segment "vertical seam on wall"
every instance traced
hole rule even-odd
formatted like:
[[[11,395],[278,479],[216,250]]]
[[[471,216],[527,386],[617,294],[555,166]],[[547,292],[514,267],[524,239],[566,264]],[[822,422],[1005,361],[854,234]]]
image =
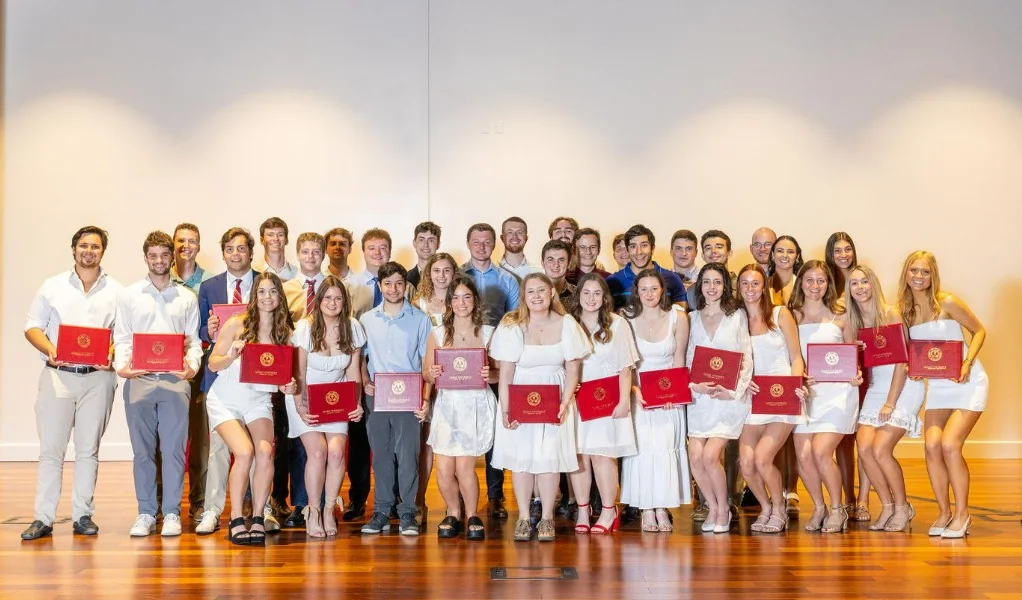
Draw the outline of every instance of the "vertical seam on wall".
[[[426,220],[432,220],[433,216],[432,212],[431,195],[431,147],[432,143],[431,132],[431,60],[430,52],[431,46],[430,26],[431,22],[431,0],[426,0],[426,9],[427,13],[426,26],[426,77],[427,75],[426,88],[427,94],[426,101],[427,133],[426,164],[427,168],[426,205],[427,211]]]

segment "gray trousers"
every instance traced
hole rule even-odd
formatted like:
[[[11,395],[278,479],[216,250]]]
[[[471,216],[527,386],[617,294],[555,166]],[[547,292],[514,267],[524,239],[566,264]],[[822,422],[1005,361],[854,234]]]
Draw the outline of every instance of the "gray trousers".
[[[75,522],[94,513],[93,499],[97,476],[99,446],[111,414],[117,379],[113,371],[101,371],[80,375],[44,367],[40,375],[35,409],[39,448],[39,456],[34,519],[52,526],[61,494],[63,464],[69,441],[73,431],[75,447],[74,481],[72,491],[72,516]]]
[[[127,380],[124,387],[125,412],[133,454],[133,476],[139,513],[155,516],[161,507],[164,515],[180,515],[184,484],[185,450],[188,438],[190,383],[168,374],[151,374]],[[158,435],[162,458],[162,470],[163,506],[157,506],[155,453]]]
[[[398,491],[402,501],[398,506],[398,513],[402,518],[415,515],[416,509],[415,500],[419,483],[419,463],[421,424],[413,412],[373,412],[369,415],[367,425],[368,440],[372,453],[373,485],[374,491],[374,511],[388,515],[395,502],[393,484],[395,480],[395,458],[396,464]]]

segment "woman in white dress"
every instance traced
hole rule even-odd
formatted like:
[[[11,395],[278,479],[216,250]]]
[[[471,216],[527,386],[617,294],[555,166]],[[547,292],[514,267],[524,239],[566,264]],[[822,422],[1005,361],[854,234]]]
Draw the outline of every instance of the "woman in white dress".
[[[642,530],[648,532],[673,531],[668,509],[691,503],[691,478],[686,447],[685,405],[666,405],[661,408],[647,409],[639,385],[633,387],[634,401],[632,405],[637,454],[623,458],[622,466],[621,502],[642,510]],[[637,370],[638,385],[645,372],[684,367],[688,340],[688,321],[682,308],[672,306],[662,276],[654,269],[645,269],[637,275],[624,314],[632,328],[640,358]]]
[[[438,528],[438,538],[454,538],[462,531],[461,499],[464,498],[466,538],[470,540],[485,540],[484,526],[478,515],[479,482],[475,467],[478,457],[483,456],[493,445],[496,414],[496,398],[487,384],[483,389],[458,390],[442,389],[437,391],[428,443],[435,454],[439,489],[446,504],[446,515]],[[444,369],[433,360],[437,348],[487,348],[494,328],[483,324],[481,305],[474,280],[464,275],[457,275],[447,289],[446,306],[441,326],[435,327],[429,339],[423,364],[424,379],[433,386]],[[480,375],[488,383],[496,383],[497,368],[491,369],[488,360],[483,366]]]
[[[855,432],[858,414],[858,393],[856,388],[861,382],[861,373],[847,383],[839,382],[816,383],[812,377],[807,378],[809,389],[807,424],[795,426],[794,435],[801,478],[814,503],[814,513],[804,528],[808,531],[841,532],[847,527],[848,513],[841,501],[841,473],[834,458],[836,448],[846,436]],[[799,326],[799,336],[803,357],[809,343],[850,343],[856,341],[848,335],[842,309],[837,303],[838,296],[831,271],[823,261],[812,260],[805,263],[798,276],[789,307]],[[831,500],[829,515],[823,493],[824,485]]]
[[[209,369],[220,374],[207,394],[206,406],[210,429],[218,433],[235,457],[229,475],[229,489],[231,504],[231,520],[229,524],[229,540],[238,545],[265,544],[264,516],[252,516],[251,530],[246,530],[242,507],[249,487],[250,471],[254,462],[252,498],[254,507],[264,506],[270,491],[273,475],[273,426],[270,393],[279,390],[285,393],[294,393],[297,387],[293,378],[286,386],[240,383],[240,358],[247,343],[287,345],[291,334],[284,292],[279,278],[274,273],[262,273],[254,278],[249,302],[245,312],[230,318],[223,326],[209,359]]]
[[[970,474],[962,452],[963,445],[985,408],[989,383],[987,375],[977,356],[985,340],[986,332],[982,323],[961,299],[942,290],[936,260],[929,251],[917,251],[907,257],[903,267],[899,309],[905,322],[910,325],[911,339],[954,340],[963,342],[963,362],[960,374],[956,379],[933,379],[928,381],[924,416],[925,454],[928,473],[940,513],[929,532],[931,536],[958,538],[965,536],[971,523],[968,507]],[[972,335],[970,343],[964,344],[963,327]],[[952,514],[948,487],[954,493],[955,507]]]
[[[693,380],[690,384],[694,401],[688,408],[689,455],[694,477],[707,502],[709,512],[701,528],[704,532],[729,533],[731,518],[725,473],[720,458],[727,441],[738,439],[751,410],[749,387],[753,371],[752,345],[746,313],[739,309],[739,301],[734,294],[729,273],[722,263],[708,263],[702,267],[693,290],[692,310],[689,314],[689,340],[686,360],[691,366],[696,346],[740,352],[743,356],[736,388],[731,391],[716,383]]]
[[[613,300],[603,276],[596,272],[589,272],[579,279],[572,302],[573,310],[572,315],[581,325],[593,345],[594,351],[582,362],[581,381],[586,382],[613,377],[617,378],[621,398],[610,416],[583,422],[579,416],[576,423],[579,470],[569,476],[577,498],[590,499],[591,484],[594,477],[603,503],[610,499],[611,504],[603,507],[596,524],[591,525],[592,510],[589,503],[579,503],[575,533],[606,533],[618,529],[619,512],[615,501],[618,490],[618,458],[635,455],[636,451],[634,426],[630,414],[632,382],[632,370],[638,359],[638,354],[630,327],[623,318],[613,313]]]
[[[305,481],[309,502],[305,510],[307,536],[313,537],[336,536],[338,529],[334,508],[344,478],[348,422],[318,423],[318,416],[309,412],[307,385],[354,381],[359,389],[362,383],[360,370],[362,349],[366,342],[365,332],[357,320],[352,317],[350,300],[346,288],[338,278],[328,275],[320,285],[315,297],[313,311],[297,323],[291,343],[298,348],[297,369],[298,390],[284,399],[289,425],[289,438],[300,438],[307,454]],[[357,423],[364,416],[360,401],[347,418]],[[325,490],[325,504],[319,506]],[[356,390],[357,397],[361,399],[361,389]]]
[[[909,527],[915,511],[907,499],[903,469],[894,455],[894,448],[904,435],[917,438],[921,436],[920,410],[922,406],[924,391],[921,382],[907,382],[907,366],[903,363],[873,367],[870,371],[869,385],[859,413],[857,439],[859,458],[882,504],[882,511],[874,523],[869,526],[870,531],[904,531]],[[847,307],[849,336],[857,338],[861,329],[902,323],[901,316],[893,306],[887,306],[878,277],[872,269],[859,265],[851,270],[847,279]]]
[[[804,404],[800,415],[770,415],[750,414],[747,418],[740,437],[740,462],[744,479],[761,505],[760,515],[751,526],[752,532],[777,533],[787,528],[788,518],[781,471],[775,464],[775,457],[786,444],[795,426],[806,422],[804,403],[808,390],[801,386],[796,392]],[[748,319],[752,347],[755,375],[804,376],[805,367],[800,348],[797,325],[786,306],[774,306],[766,285],[767,279],[762,267],[749,263],[738,274],[739,296]],[[753,395],[759,393],[758,385],[753,381],[749,386]]]
[[[502,417],[496,427],[492,467],[511,470],[513,488],[519,509],[514,535],[515,541],[527,541],[532,538],[528,511],[533,488],[538,484],[542,508],[541,519],[537,526],[537,540],[552,542],[555,536],[553,514],[560,473],[571,473],[578,469],[576,450],[574,405],[572,399],[579,381],[581,360],[593,351],[584,332],[575,320],[565,313],[551,280],[543,273],[531,273],[524,278],[520,287],[519,308],[505,315],[490,342],[490,356],[500,364],[499,393]],[[509,420],[509,393],[511,384],[551,384],[560,386],[561,398],[558,416],[560,424],[522,424]]]

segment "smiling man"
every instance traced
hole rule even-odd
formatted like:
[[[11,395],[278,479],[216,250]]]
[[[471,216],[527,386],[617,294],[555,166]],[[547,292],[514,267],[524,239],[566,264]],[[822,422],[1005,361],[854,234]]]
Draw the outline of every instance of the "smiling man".
[[[504,246],[504,254],[500,263],[500,267],[514,274],[520,280],[532,272],[542,272],[542,268],[528,262],[523,252],[528,240],[528,226],[522,218],[513,215],[502,223],[500,238]]]
[[[260,270],[276,274],[283,283],[297,276],[298,268],[286,260],[285,252],[288,241],[289,230],[287,224],[278,217],[271,217],[263,222],[260,226],[260,242],[264,249],[263,264]]]
[[[666,288],[665,293],[669,296],[671,303],[685,307],[687,299],[684,285],[680,277],[675,273],[658,265],[652,258],[655,247],[655,236],[649,228],[640,223],[629,228],[625,234],[625,242],[629,255],[629,264],[609,277],[607,282],[613,297],[616,310],[622,308],[627,301],[631,294],[635,278],[640,271],[649,268],[655,269],[663,276]]]
[[[407,282],[412,286],[418,287],[421,277],[421,272],[425,267],[427,261],[438,251],[441,235],[441,227],[430,220],[419,224],[414,228],[412,245],[417,257],[417,264],[408,273]]]
[[[767,272],[768,276],[773,274],[770,271],[770,259],[773,246],[776,241],[777,237],[776,233],[771,229],[767,227],[761,227],[753,233],[749,248],[752,255],[757,264]]]

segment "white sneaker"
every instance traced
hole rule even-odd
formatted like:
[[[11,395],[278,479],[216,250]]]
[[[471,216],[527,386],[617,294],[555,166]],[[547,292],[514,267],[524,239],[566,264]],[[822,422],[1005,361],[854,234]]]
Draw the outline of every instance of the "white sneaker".
[[[208,535],[213,533],[220,528],[220,514],[211,510],[206,510],[201,515],[199,524],[195,528],[195,533],[199,535]]]
[[[135,537],[144,537],[156,532],[156,520],[155,516],[146,514],[139,514],[130,531],[130,536]]]
[[[264,529],[266,533],[278,532],[281,530],[281,526],[274,513],[270,507],[266,507],[264,510]]]
[[[173,514],[164,516],[161,532],[161,536],[167,537],[178,536],[182,534],[182,523],[179,515]]]

